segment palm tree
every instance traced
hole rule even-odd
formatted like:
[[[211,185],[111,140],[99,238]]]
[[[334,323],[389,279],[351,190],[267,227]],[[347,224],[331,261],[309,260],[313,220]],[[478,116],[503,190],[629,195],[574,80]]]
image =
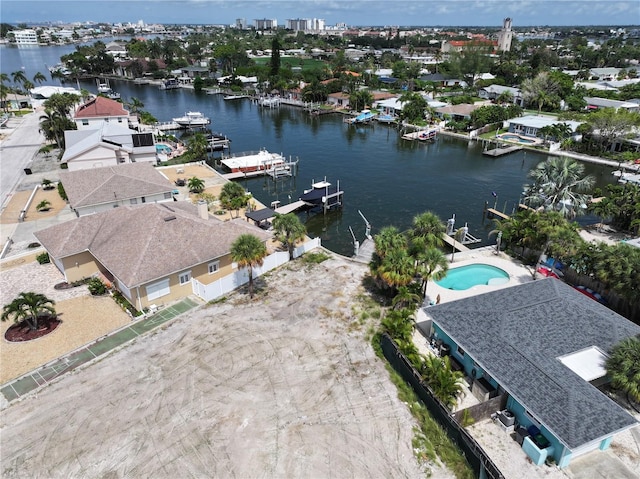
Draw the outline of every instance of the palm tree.
[[[592,201],[589,205],[588,210],[600,218],[600,222],[597,227],[598,231],[601,231],[606,219],[610,218],[615,215],[618,210],[618,208],[613,201],[609,198],[604,197],[597,201]]]
[[[408,309],[403,309],[399,310],[389,310],[383,319],[382,318],[381,324],[383,331],[387,333],[394,341],[406,341],[410,340],[413,332],[414,324],[411,316],[412,312]]]
[[[51,202],[45,199],[46,200],[43,200],[39,203],[36,206],[37,211],[47,211],[49,210],[51,206]]]
[[[423,376],[423,381],[433,392],[436,397],[446,406],[451,409],[457,402],[457,398],[463,387],[462,383],[464,375],[461,371],[455,371],[451,369],[449,356],[439,357],[432,355],[426,358],[422,366]]]
[[[413,227],[409,232],[410,238],[421,238],[424,240],[427,247],[438,247],[444,244],[443,235],[445,234],[446,228],[440,219],[434,212],[427,211],[417,215],[413,219]]]
[[[188,156],[192,159],[197,161],[202,159],[206,157],[208,145],[207,139],[203,132],[196,133],[187,140],[187,145]]]
[[[67,118],[63,116],[57,111],[49,109],[45,109],[44,114],[40,116],[40,129],[47,141],[53,141],[58,148],[64,149],[65,145],[64,138],[64,132],[68,124]]]
[[[426,297],[428,280],[442,280],[446,275],[449,268],[449,263],[444,254],[439,249],[431,247],[427,249],[424,253],[417,258],[418,265],[417,272],[421,279],[421,288],[423,297]]]
[[[187,182],[187,184],[189,191],[195,193],[199,193],[203,191],[205,187],[205,184],[203,180],[198,178],[194,176],[190,178]]]
[[[584,176],[584,165],[571,159],[562,157],[555,157],[540,163],[534,169],[530,171],[528,176],[533,179],[533,184],[525,187],[525,201],[529,206],[538,207],[547,211],[559,211],[564,217],[573,218],[577,215],[584,213],[591,196],[583,193],[592,189],[595,179],[592,175]]]
[[[144,103],[140,100],[134,97],[131,97],[131,98],[127,104],[131,111],[131,113],[137,113],[144,107]]]
[[[640,402],[640,338],[636,337],[631,337],[623,340],[613,347],[606,362],[607,375],[610,377],[612,386],[625,392],[632,401],[636,402]]]
[[[393,309],[414,309],[419,304],[422,299],[421,295],[416,293],[416,283],[411,284],[406,286],[400,286],[396,295],[393,299],[392,302]]]
[[[42,83],[47,81],[47,79],[45,75],[40,72],[38,72],[34,75],[33,79],[33,83],[41,84]]]
[[[297,241],[304,239],[306,235],[306,229],[297,216],[293,213],[289,213],[284,215],[277,213],[273,221],[273,227],[276,233],[277,239],[287,245],[289,254],[289,259],[294,260],[294,247]]]
[[[55,302],[46,297],[45,295],[33,292],[22,292],[10,303],[3,307],[3,312],[0,318],[1,322],[13,318],[15,323],[19,323],[24,320],[32,330],[36,330],[38,327],[39,316],[48,313],[55,316],[56,313],[54,308]]]
[[[234,241],[231,247],[231,252],[232,260],[237,263],[239,268],[248,268],[249,278],[249,288],[250,298],[253,298],[253,267],[262,266],[264,259],[267,255],[267,250],[265,244],[257,237],[251,234],[243,234]]]
[[[16,102],[17,105],[18,103],[18,98],[17,96],[20,89],[20,86],[24,84],[27,80],[26,76],[25,76],[24,72],[19,70],[15,72],[11,73],[12,80],[14,84],[14,94]]]
[[[406,239],[395,226],[388,226],[382,228],[378,234],[374,236],[374,240],[375,252],[380,258],[384,258],[389,251],[406,246]]]
[[[377,269],[377,277],[381,279],[387,286],[395,289],[401,286],[406,286],[412,282],[415,270],[414,260],[408,253],[406,249],[397,248],[387,252]]]

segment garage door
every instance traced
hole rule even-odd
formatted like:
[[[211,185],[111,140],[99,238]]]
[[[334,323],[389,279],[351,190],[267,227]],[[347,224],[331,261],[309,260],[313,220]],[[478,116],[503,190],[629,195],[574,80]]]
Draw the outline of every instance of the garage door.
[[[170,293],[169,280],[170,279],[166,279],[146,286],[147,298],[148,300],[152,300],[161,297]]]

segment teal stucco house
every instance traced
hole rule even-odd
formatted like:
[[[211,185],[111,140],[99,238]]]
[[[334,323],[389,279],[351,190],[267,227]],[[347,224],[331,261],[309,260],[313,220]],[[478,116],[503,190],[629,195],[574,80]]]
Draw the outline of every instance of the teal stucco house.
[[[523,451],[538,466],[552,459],[560,467],[566,467],[573,458],[595,450],[606,450],[616,434],[639,425],[634,417],[609,397],[603,387],[607,382],[604,366],[608,351],[624,338],[640,335],[640,327],[557,279],[548,278],[425,308],[426,320],[418,322],[418,328],[432,344],[437,343],[442,354],[449,354],[456,364],[463,369],[470,381],[489,391],[486,398],[499,396],[506,405],[506,415],[512,418],[514,434]]]

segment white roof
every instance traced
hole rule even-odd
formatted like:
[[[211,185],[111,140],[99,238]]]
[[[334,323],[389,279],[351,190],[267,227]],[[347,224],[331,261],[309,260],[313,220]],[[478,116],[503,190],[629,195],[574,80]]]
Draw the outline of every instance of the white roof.
[[[531,115],[526,115],[528,116],[519,117],[508,120],[510,124],[511,123],[520,124],[529,127],[537,128],[539,129],[543,127],[561,123],[565,123],[569,125],[574,132],[581,123],[582,122],[571,121],[563,120],[565,121],[560,120],[556,117],[543,116]]]
[[[30,93],[34,96],[39,97],[50,98],[54,94],[58,94],[67,93],[74,94],[81,97],[81,92],[76,89],[69,87],[53,86],[49,86],[45,85],[36,87],[30,90]]]
[[[579,351],[558,358],[563,364],[579,376],[586,381],[591,381],[597,379],[606,375],[606,371],[605,364],[607,357],[599,348],[592,346],[592,347]]]

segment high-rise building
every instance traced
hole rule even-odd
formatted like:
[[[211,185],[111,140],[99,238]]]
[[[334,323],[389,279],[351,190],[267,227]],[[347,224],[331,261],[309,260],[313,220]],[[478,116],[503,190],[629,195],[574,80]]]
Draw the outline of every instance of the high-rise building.
[[[16,30],[12,32],[16,41],[17,45],[38,45],[38,40],[37,35],[35,30],[29,29],[23,30]]]
[[[255,19],[254,21],[254,25],[257,31],[258,30],[266,30],[277,29],[278,25],[276,19]]]
[[[235,22],[235,28],[237,28],[243,30],[247,28],[247,22],[245,18],[237,18]]]
[[[310,20],[306,19],[287,19],[287,27],[285,28],[295,31],[305,31],[310,29]]]
[[[511,28],[512,26],[512,18],[505,18],[503,21],[503,26],[498,36],[498,51],[510,51],[513,33]]]

